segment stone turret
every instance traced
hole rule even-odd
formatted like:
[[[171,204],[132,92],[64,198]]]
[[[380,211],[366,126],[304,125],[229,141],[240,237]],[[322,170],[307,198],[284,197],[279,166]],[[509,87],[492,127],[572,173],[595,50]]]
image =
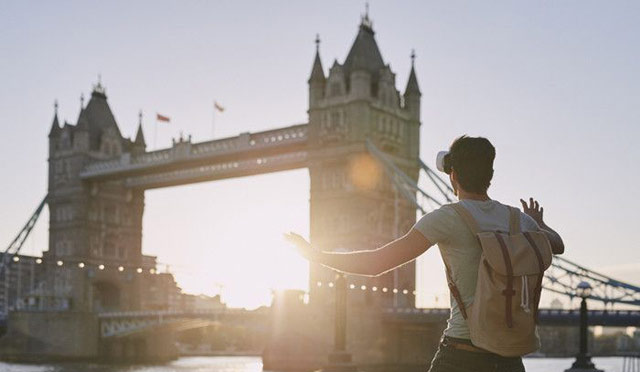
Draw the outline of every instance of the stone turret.
[[[330,251],[369,249],[392,240],[405,233],[415,222],[415,208],[407,201],[398,197],[384,172],[366,150],[365,145],[369,140],[383,151],[394,156],[398,167],[411,177],[418,179],[419,118],[403,108],[392,69],[383,59],[377,44],[371,20],[366,13],[362,18],[354,41],[342,65],[336,60],[330,68],[322,98],[310,102],[309,110],[311,198],[311,242]],[[351,296],[353,303],[371,305],[377,300],[382,305],[413,306],[413,296],[398,296],[390,290],[397,287],[412,292],[415,287],[415,264],[409,263],[391,273],[372,279],[350,278],[354,285],[389,289],[374,299],[364,292],[357,296]],[[334,273],[313,263],[310,269],[310,302],[325,303],[332,292],[319,284],[334,281]],[[411,104],[419,104],[419,97],[410,92]],[[315,75],[321,81],[321,71],[314,66]]]
[[[146,149],[146,143],[143,132],[142,127],[142,112],[140,112],[139,115],[139,120],[137,132],[131,148],[133,154],[134,153],[144,153]]]
[[[355,40],[345,60],[344,66],[345,72],[349,79],[349,94],[352,99],[370,99],[376,94],[380,70],[385,66],[376,42],[374,38],[374,33],[371,22],[366,14],[362,20]]]
[[[123,137],[109,105],[104,87],[99,83],[95,85],[86,108],[82,103],[76,125],[66,123],[60,128],[56,113],[50,133],[49,180],[47,200],[50,212],[49,249],[43,253],[44,259],[115,265],[132,265],[141,264],[141,234],[144,199],[143,191],[127,188],[122,181],[99,183],[85,181],[82,177],[83,170],[92,163],[110,158],[119,161],[125,161],[133,150],[145,152],[145,142],[141,126],[134,141]],[[140,308],[140,282],[112,272],[95,272],[90,276],[65,264],[63,268],[57,268],[48,274],[46,293],[73,311],[98,311],[109,303],[124,310],[131,310]],[[104,298],[106,292],[101,290],[107,287],[114,288],[111,299]]]
[[[48,136],[49,140],[49,158],[56,151],[58,143],[61,130],[58,118],[58,105],[57,100],[54,105],[54,116]]]
[[[410,114],[413,120],[420,121],[420,109],[421,91],[420,91],[415,71],[415,54],[413,51],[411,56],[412,60],[411,70],[404,95],[404,107]]]
[[[319,36],[316,36],[316,53],[310,77],[308,81],[309,87],[309,107],[311,108],[315,107],[324,96],[325,87],[326,83],[326,79],[321,61],[319,54],[319,42],[320,44]]]
[[[56,138],[60,133],[61,129],[59,124],[58,115],[58,105],[57,100],[54,105],[55,109],[54,112],[54,116],[49,134],[49,138]]]
[[[80,112],[77,121],[75,129],[74,138],[74,147],[79,150],[84,151],[90,151],[90,141],[89,124],[83,103],[81,103]],[[83,101],[83,97],[81,97],[81,102]]]

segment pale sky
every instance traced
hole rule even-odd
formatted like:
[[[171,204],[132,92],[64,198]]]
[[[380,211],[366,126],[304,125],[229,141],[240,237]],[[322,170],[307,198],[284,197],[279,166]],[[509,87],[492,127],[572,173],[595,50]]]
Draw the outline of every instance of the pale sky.
[[[462,134],[487,136],[498,148],[491,197],[515,205],[519,197],[535,196],[544,204],[547,222],[565,237],[567,258],[625,281],[640,284],[640,246],[637,235],[640,179],[637,168],[640,115],[640,51],[637,40],[640,30],[640,3],[633,1],[565,1],[509,2],[421,1],[371,1],[370,12],[382,56],[396,74],[397,87],[403,92],[410,66],[410,50],[416,48],[416,70],[422,93],[421,158],[433,165],[436,152]],[[87,98],[100,73],[111,107],[125,137],[135,135],[138,110],[144,110],[144,130],[150,150],[154,147],[154,116],[156,112],[172,117],[172,123],[158,128],[156,147],[167,147],[181,131],[199,141],[211,139],[212,101],[218,100],[227,110],[215,118],[215,136],[222,137],[307,122],[307,81],[313,59],[315,33],[321,34],[321,57],[326,71],[335,58],[342,63],[357,32],[364,1],[120,1],[98,2],[74,1],[47,2],[4,1],[0,3],[0,103],[4,183],[0,187],[0,235],[5,245],[11,241],[47,191],[47,140],[55,98],[60,102],[60,119],[76,124],[82,92]],[[217,293],[217,283],[224,285],[223,294],[230,305],[251,307],[269,302],[269,288],[307,288],[307,265],[284,244],[281,233],[292,230],[308,235],[309,180],[306,169],[261,176],[147,191],[142,250],[171,265],[181,286],[188,292]],[[447,292],[439,256],[433,248],[420,259],[420,304],[432,307],[435,295]],[[27,254],[47,249],[47,213],[24,248]]]

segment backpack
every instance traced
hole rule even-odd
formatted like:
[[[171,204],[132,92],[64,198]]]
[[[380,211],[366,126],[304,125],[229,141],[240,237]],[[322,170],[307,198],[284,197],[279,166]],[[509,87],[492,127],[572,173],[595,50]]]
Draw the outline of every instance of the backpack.
[[[478,239],[482,252],[478,269],[477,283],[473,303],[465,307],[458,290],[452,279],[449,265],[445,262],[448,286],[469,328],[472,345],[503,356],[520,356],[536,351],[541,346],[536,328],[538,308],[544,271],[551,265],[552,253],[550,242],[543,232],[520,232],[520,209],[508,207],[510,212],[509,233],[499,231],[485,232],[479,230],[477,222],[468,210],[460,204],[451,205]]]

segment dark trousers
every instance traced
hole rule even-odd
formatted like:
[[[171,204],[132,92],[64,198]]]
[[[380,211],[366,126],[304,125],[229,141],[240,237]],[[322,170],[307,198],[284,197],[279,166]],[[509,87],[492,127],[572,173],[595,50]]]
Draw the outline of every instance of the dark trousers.
[[[432,362],[429,372],[526,372],[521,357],[505,357],[491,353],[480,353],[469,351],[456,349],[450,346],[446,346],[446,341],[444,340],[440,344]],[[468,340],[452,339],[458,342],[469,342]]]

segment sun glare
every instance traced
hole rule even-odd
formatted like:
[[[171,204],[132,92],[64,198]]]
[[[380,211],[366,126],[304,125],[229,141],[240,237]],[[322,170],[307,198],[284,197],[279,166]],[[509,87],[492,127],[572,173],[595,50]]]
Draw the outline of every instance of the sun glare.
[[[168,270],[174,274],[179,286],[187,293],[213,295],[220,294],[228,306],[252,308],[270,304],[273,290],[293,288],[306,290],[308,286],[308,265],[283,238],[283,233],[293,231],[308,237],[309,223],[309,181],[307,171],[289,171],[280,173],[148,191],[146,195],[146,209],[143,224],[143,250],[145,254],[157,255],[160,263],[170,263]]]

